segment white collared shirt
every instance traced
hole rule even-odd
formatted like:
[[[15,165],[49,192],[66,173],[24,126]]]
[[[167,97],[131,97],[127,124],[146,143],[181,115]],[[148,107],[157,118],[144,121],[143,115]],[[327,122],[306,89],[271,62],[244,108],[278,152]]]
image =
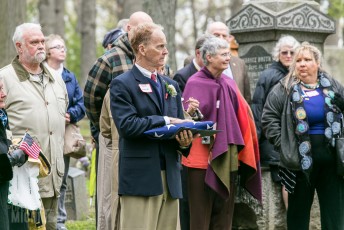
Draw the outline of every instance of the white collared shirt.
[[[193,62],[193,63],[197,71],[199,71],[201,68],[197,63],[194,57]]]
[[[135,64],[136,66],[142,74],[146,77],[151,79],[151,74],[155,74],[157,77],[157,73],[156,69],[154,72],[152,72],[142,67],[136,63]]]
[[[151,78],[151,73],[152,75],[154,73],[157,77],[157,73],[156,69],[153,73],[152,72],[142,67],[136,63],[135,64],[135,65],[144,76],[148,78]],[[170,124],[170,120],[168,116],[163,116],[165,121],[165,123],[166,125]]]
[[[233,79],[234,77],[233,78],[233,73],[232,73],[230,65],[228,65],[228,68],[223,71],[223,75],[224,74],[229,77]]]

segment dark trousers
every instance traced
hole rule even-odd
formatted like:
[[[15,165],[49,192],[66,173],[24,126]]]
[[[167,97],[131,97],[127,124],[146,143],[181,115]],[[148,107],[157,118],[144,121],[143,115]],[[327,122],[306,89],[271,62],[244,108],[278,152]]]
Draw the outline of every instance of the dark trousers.
[[[202,169],[188,168],[188,193],[190,212],[190,230],[227,230],[231,229],[232,224],[232,220],[234,208],[235,182],[236,173],[231,173],[231,182],[230,195],[229,199],[225,200],[205,184],[205,178],[206,170]]]
[[[29,229],[28,222],[28,213],[26,209],[14,206],[13,206],[9,204],[8,207],[9,228],[11,230],[27,230]]]
[[[189,203],[188,198],[187,179],[187,167],[183,166],[181,173],[182,188],[183,198],[181,199],[179,199],[179,203],[180,209],[179,207],[180,226],[181,230],[189,230],[190,228],[190,218]]]
[[[321,222],[321,229],[328,230],[340,230],[344,229],[344,179],[336,174],[335,154],[327,146],[324,135],[310,135],[311,139],[313,165],[309,184],[305,176],[302,172],[298,172],[296,182],[295,190],[293,194],[289,194],[288,205],[287,220],[288,230],[309,230],[310,213],[315,191],[317,192],[320,206]]]

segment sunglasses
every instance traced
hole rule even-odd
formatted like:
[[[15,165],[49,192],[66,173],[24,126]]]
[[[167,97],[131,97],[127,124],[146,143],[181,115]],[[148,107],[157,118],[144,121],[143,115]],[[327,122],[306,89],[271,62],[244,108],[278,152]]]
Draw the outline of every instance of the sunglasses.
[[[294,55],[294,51],[281,51],[280,54],[284,56],[287,56],[289,53],[292,57]]]

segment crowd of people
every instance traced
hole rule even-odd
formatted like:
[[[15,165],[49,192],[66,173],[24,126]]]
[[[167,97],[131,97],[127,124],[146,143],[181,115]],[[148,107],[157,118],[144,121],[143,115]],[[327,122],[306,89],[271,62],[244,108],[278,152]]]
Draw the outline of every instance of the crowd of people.
[[[117,27],[106,34],[103,41],[104,54],[97,59],[89,72],[85,87],[81,89],[74,73],[64,66],[67,53],[67,47],[62,37],[55,34],[44,36],[40,24],[24,23],[16,27],[13,37],[13,41],[17,54],[10,64],[0,69],[0,230],[28,229],[66,230],[67,215],[65,201],[70,157],[64,156],[63,143],[66,125],[76,123],[87,115],[96,152],[97,181],[96,186],[96,229],[103,230],[142,229],[149,230],[196,230],[213,230],[240,229],[238,218],[245,221],[245,216],[234,214],[240,211],[235,202],[239,187],[245,189],[258,203],[262,203],[262,182],[261,165],[270,169],[268,174],[279,192],[273,195],[280,197],[280,202],[275,204],[282,213],[286,213],[287,228],[291,230],[309,229],[310,213],[315,191],[319,198],[322,229],[342,229],[344,225],[342,201],[344,194],[344,180],[336,171],[335,139],[341,131],[344,106],[344,87],[321,68],[321,52],[307,42],[300,43],[290,35],[281,36],[271,53],[274,61],[260,76],[252,98],[249,79],[245,62],[237,56],[238,45],[225,23],[217,21],[210,23],[205,32],[196,40],[194,53],[187,64],[173,75],[168,66],[167,40],[162,27],[153,22],[151,16],[144,12],[139,11],[120,21]],[[29,175],[39,171],[37,183],[39,188],[39,208],[8,201],[12,177],[20,177],[18,169],[25,167]],[[151,139],[143,133],[156,127],[180,125],[192,121],[212,121],[219,132],[206,138],[185,129],[176,133],[173,139]],[[22,144],[27,133],[34,137],[29,142],[30,148],[38,143],[40,155],[36,157],[15,140]],[[20,196],[26,197],[25,190]]]

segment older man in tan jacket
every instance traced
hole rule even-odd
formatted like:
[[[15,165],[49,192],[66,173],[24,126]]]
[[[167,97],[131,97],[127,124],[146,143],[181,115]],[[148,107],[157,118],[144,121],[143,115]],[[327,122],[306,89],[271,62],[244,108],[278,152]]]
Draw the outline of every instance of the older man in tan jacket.
[[[47,224],[46,225],[46,230],[56,230],[57,202],[64,172],[63,150],[65,126],[65,117],[68,100],[66,88],[64,83],[61,77],[54,76],[42,63],[45,58],[45,49],[44,44],[45,38],[41,30],[41,26],[33,23],[24,23],[17,27],[13,37],[13,40],[18,56],[15,57],[11,63],[0,70],[0,75],[3,79],[4,87],[7,94],[6,104],[5,108],[8,114],[9,121],[9,125],[14,137],[22,137],[26,131],[32,136],[36,137],[44,154],[50,162],[52,170],[50,175],[39,180],[39,190],[45,210]]]

